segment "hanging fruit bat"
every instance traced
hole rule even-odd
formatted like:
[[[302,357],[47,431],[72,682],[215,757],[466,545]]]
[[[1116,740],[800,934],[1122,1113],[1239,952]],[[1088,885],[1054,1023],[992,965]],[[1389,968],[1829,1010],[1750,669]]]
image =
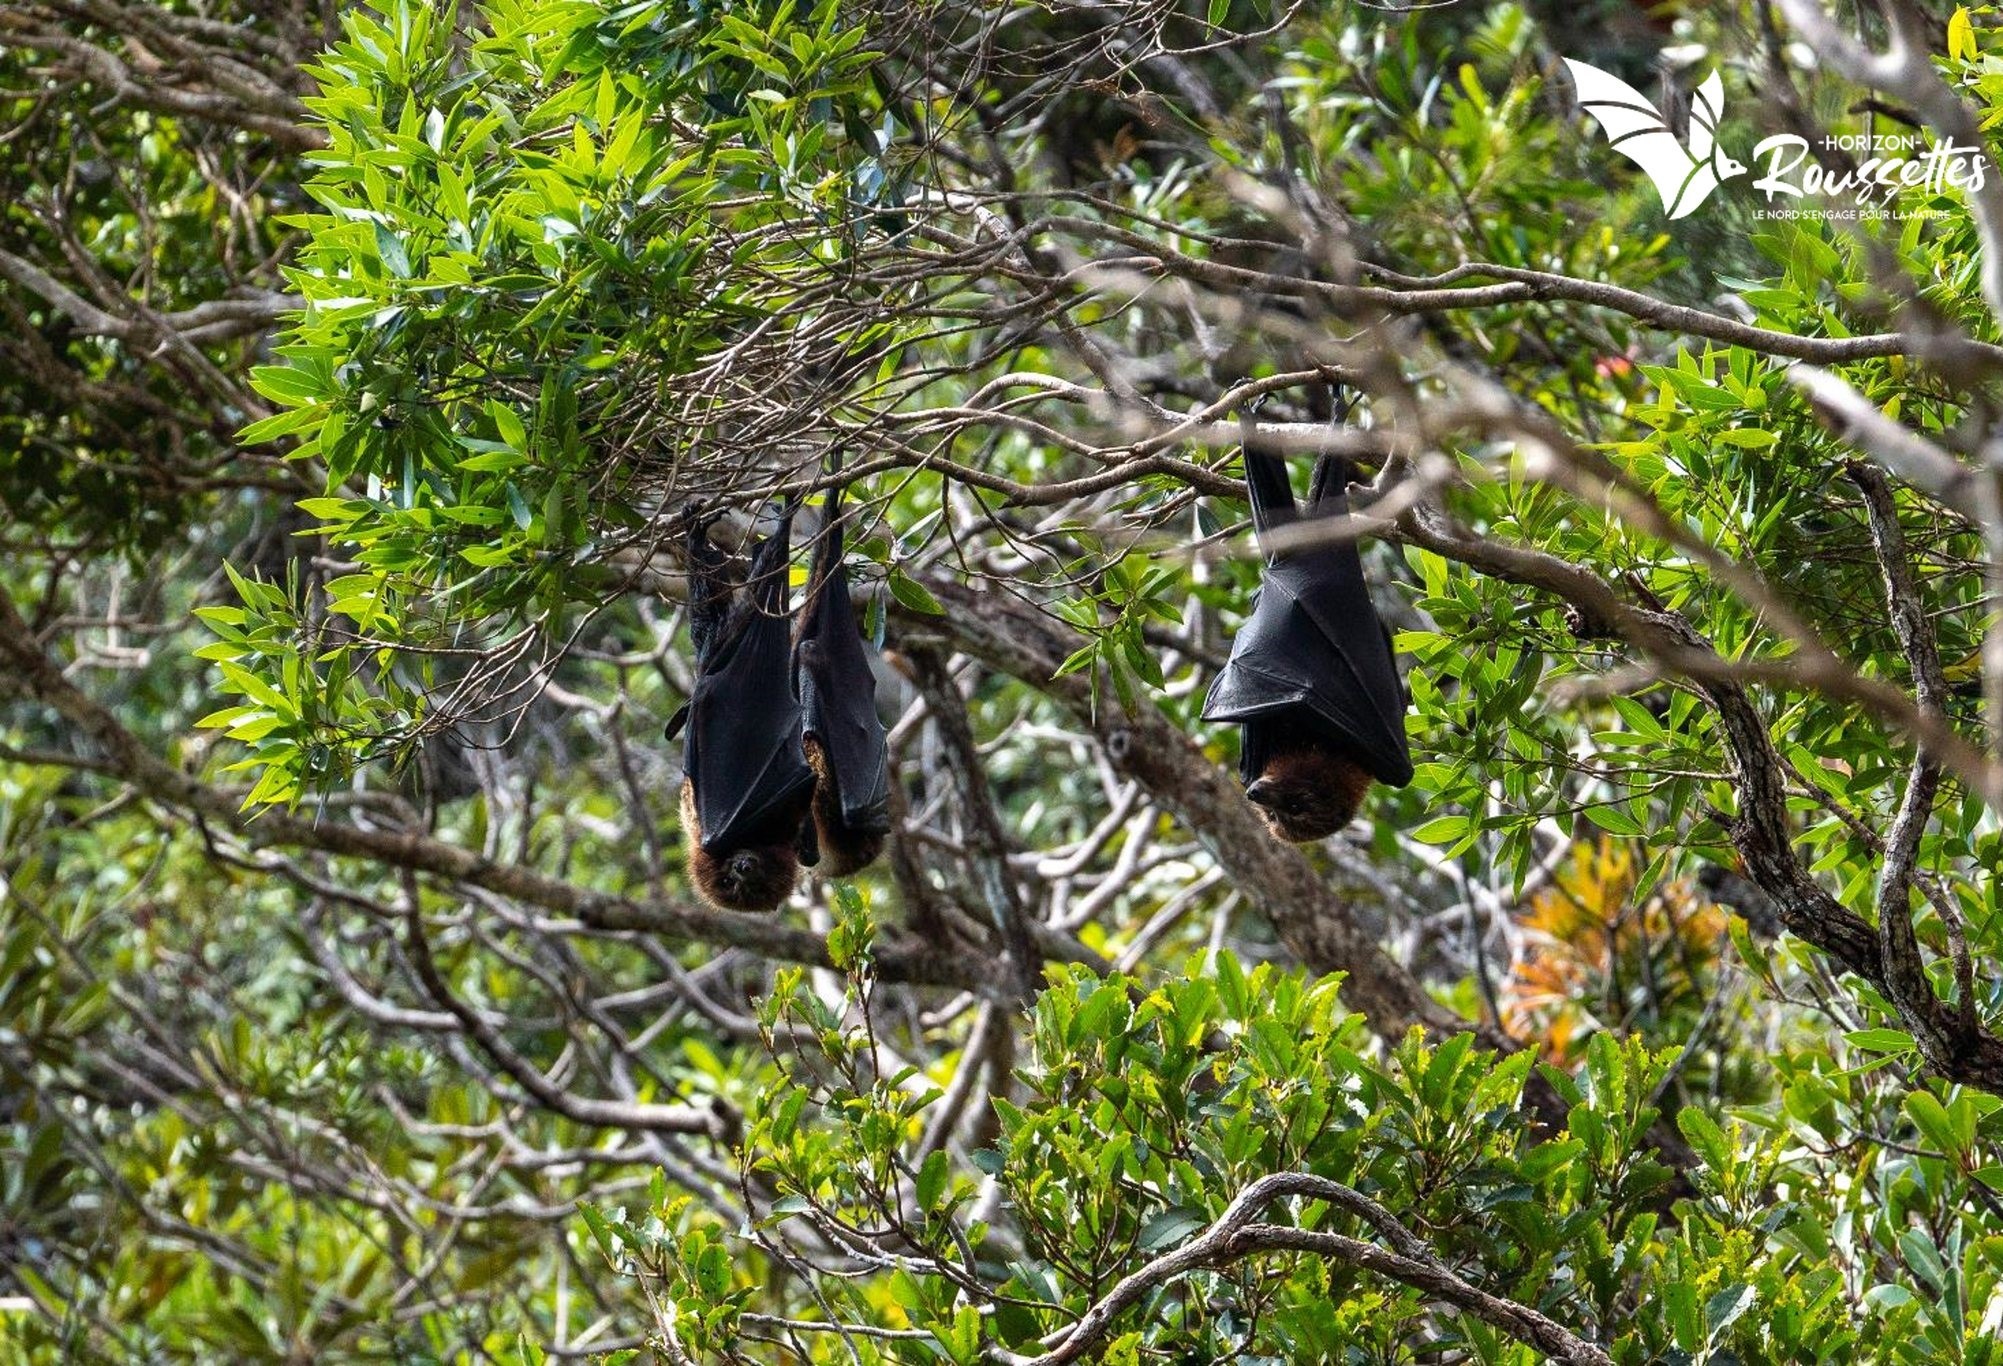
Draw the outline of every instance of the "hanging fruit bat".
[[[681,808],[690,876],[703,896],[720,908],[743,911],[775,910],[794,887],[801,861],[799,845],[815,783],[802,748],[803,713],[793,680],[787,575],[793,507],[787,507],[773,533],[750,552],[748,577],[741,589],[732,583],[729,560],[708,541],[708,519],[690,517],[687,550],[690,591],[690,627],[696,654],[696,682],[689,702],[668,722],[668,739],[686,728]]]
[[[1353,540],[1266,551],[1262,589],[1203,705],[1204,720],[1236,722],[1242,729],[1240,777],[1270,830],[1283,841],[1308,842],[1332,836],[1353,818],[1373,778],[1398,788],[1414,775],[1402,720],[1407,702],[1386,629],[1375,611]],[[1282,458],[1245,446],[1244,461],[1254,526],[1263,549],[1273,532],[1301,520]],[[1325,455],[1317,463],[1306,515],[1310,520],[1347,515],[1348,461]]]
[[[875,682],[856,618],[843,557],[842,488],[829,493],[816,546],[794,658],[798,693],[804,713],[803,743],[806,761],[816,777],[810,823],[802,834],[802,847],[825,862],[821,870],[832,876],[849,876],[879,857],[889,828],[889,778],[887,738],[875,707]]]

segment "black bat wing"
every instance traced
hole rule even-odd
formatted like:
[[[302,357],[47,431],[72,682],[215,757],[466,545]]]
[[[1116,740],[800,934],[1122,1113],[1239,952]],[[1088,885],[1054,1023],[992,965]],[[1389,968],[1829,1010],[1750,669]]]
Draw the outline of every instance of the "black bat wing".
[[[886,733],[875,707],[876,684],[854,610],[844,558],[837,492],[829,495],[826,526],[818,541],[796,656],[805,732],[820,743],[839,799],[843,824],[860,833],[883,833],[889,829],[889,771]]]
[[[1374,607],[1354,542],[1272,553],[1251,616],[1234,641],[1230,657],[1209,691],[1202,714],[1206,720],[1247,723],[1305,711],[1321,730],[1344,745],[1373,776],[1394,787],[1408,784],[1414,774],[1403,724],[1405,695],[1385,629]],[[1293,518],[1272,516],[1278,490],[1285,490],[1284,467],[1275,457],[1247,452],[1247,475],[1260,530]],[[1339,470],[1318,479],[1317,515],[1339,515],[1348,511]],[[1272,466],[1280,466],[1277,488],[1272,483]],[[1292,513],[1291,491],[1286,492],[1287,512]]]
[[[703,661],[687,713],[684,768],[693,788],[704,850],[716,853],[755,844],[792,841],[797,830],[781,823],[790,815],[796,822],[814,778],[801,749],[802,713],[791,672],[791,623],[785,611],[785,563],[790,515],[754,555],[752,584]]]
[[[1296,521],[1299,515],[1284,460],[1268,452],[1256,450],[1248,443],[1242,451],[1248,494],[1256,535],[1262,540],[1270,532]]]

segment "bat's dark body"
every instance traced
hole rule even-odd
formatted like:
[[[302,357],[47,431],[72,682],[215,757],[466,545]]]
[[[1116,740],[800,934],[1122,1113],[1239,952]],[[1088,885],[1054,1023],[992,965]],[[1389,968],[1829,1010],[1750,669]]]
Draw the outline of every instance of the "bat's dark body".
[[[686,724],[682,810],[691,877],[705,897],[728,910],[772,910],[792,891],[800,865],[799,838],[813,796],[814,776],[803,751],[803,714],[791,667],[791,622],[787,607],[787,568],[792,511],[788,508],[776,530],[751,553],[747,584],[739,591],[728,581],[728,561],[709,541],[705,522],[691,518],[688,546],[691,632],[696,650],[697,678],[689,704],[669,724],[669,737]]]
[[[1352,820],[1371,779],[1402,787],[1414,776],[1402,720],[1406,701],[1386,630],[1372,603],[1355,544],[1348,541],[1266,552],[1263,588],[1204,704],[1204,719],[1235,722],[1242,728],[1241,779],[1275,835],[1296,842],[1325,838]],[[1244,456],[1253,519],[1263,547],[1273,532],[1300,519],[1282,458],[1248,448]],[[1347,462],[1326,455],[1317,465],[1306,516],[1310,519],[1346,515]]]
[[[839,514],[840,490],[828,495],[824,525],[818,540],[795,655],[797,686],[804,714],[803,736],[806,758],[816,777],[811,824],[806,833],[827,874],[848,877],[880,855],[889,826],[889,772],[886,734],[875,707],[875,681],[855,615],[843,555],[843,531]]]

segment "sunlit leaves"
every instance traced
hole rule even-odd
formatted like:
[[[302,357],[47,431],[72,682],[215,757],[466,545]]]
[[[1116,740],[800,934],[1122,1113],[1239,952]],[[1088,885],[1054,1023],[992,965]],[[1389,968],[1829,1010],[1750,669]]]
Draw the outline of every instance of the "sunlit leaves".
[[[831,1],[709,14],[666,0],[609,10],[552,1],[495,5],[484,32],[462,33],[419,0],[345,12],[342,38],[311,69],[321,88],[306,102],[327,138],[307,186],[319,209],[291,220],[310,237],[290,278],[307,303],[276,364],[254,370],[252,385],[280,411],[243,432],[245,442],[277,442],[324,470],[327,494],[306,508],[369,581],[322,587],[326,610],[353,628],[290,645],[293,675],[322,681],[300,716],[262,735],[258,800],[293,799],[368,758],[418,722],[420,691],[398,686],[374,651],[428,647],[443,628],[459,649],[486,630],[559,630],[566,614],[594,607],[615,553],[651,514],[651,480],[703,437],[699,414],[639,418],[644,398],[784,309],[786,282],[811,278],[823,263],[798,259],[792,238],[840,219],[864,167],[883,185],[879,138],[853,135],[879,122],[864,32]],[[249,675],[284,692],[279,654],[238,652],[224,681],[241,692]],[[266,612],[261,640],[272,646],[286,618]],[[444,628],[426,604],[450,599],[454,623]],[[320,607],[302,599],[284,608],[302,622]],[[907,601],[924,591],[900,575],[892,587]]]
[[[1147,639],[1146,628],[1151,624],[1181,622],[1180,577],[1173,569],[1137,554],[1125,554],[1104,568],[1099,591],[1058,603],[1054,611],[1088,637],[1088,643],[1067,658],[1057,672],[1058,678],[1083,670],[1103,670],[1123,705],[1131,707],[1142,697],[1154,696],[1164,683],[1157,647]]]
[[[1895,1339],[1914,1329],[1913,1297],[1896,1281],[1880,1288],[1860,1315],[1823,1266],[1842,1226],[1812,1197],[1774,1214],[1766,1202],[1783,1150],[1742,1126],[1687,1110],[1678,1119],[1698,1156],[1697,1194],[1665,1221],[1656,1204],[1668,1175],[1648,1149],[1656,1092],[1676,1053],[1595,1037],[1579,1074],[1544,1073],[1572,1107],[1564,1132],[1537,1134],[1519,1109],[1532,1057],[1496,1058],[1464,1035],[1375,1055],[1329,983],[1244,965],[1226,952],[1152,984],[1063,970],[1039,1000],[1020,1092],[995,1102],[1000,1130],[972,1166],[996,1183],[999,1205],[975,1206],[975,1186],[940,1150],[916,1151],[941,1093],[909,1075],[884,1075],[875,1032],[839,1015],[795,973],[784,976],[764,1020],[810,1030],[819,1055],[759,1105],[748,1152],[770,1192],[758,1235],[811,1247],[819,1231],[898,1240],[905,1258],[882,1278],[820,1277],[813,1302],[899,1363],[1026,1349],[1076,1319],[1108,1285],[1209,1230],[1233,1196],[1267,1173],[1307,1172],[1367,1193],[1444,1257],[1480,1266],[1485,1289],[1543,1307],[1627,1360],[1850,1360],[1861,1333]],[[1192,1268],[1108,1330],[1109,1353],[1297,1360],[1330,1342],[1371,1343],[1391,1360],[1420,1345],[1503,1343],[1491,1327],[1338,1261],[1256,1254]],[[671,1301],[688,1347],[730,1352],[748,1286],[770,1249],[692,1226],[684,1204],[656,1195],[653,1211],[586,1217],[609,1262]],[[1916,1326],[1948,1332],[1963,1292],[1954,1254],[1912,1228],[1896,1240],[1917,1281],[1944,1301]],[[1373,1239],[1378,1232],[1326,1202],[1298,1200],[1267,1207],[1265,1219]],[[1012,1233],[993,1245],[999,1278],[971,1282],[962,1269],[991,1250],[979,1211],[1005,1215]],[[846,1006],[867,1010],[871,986],[853,980]]]

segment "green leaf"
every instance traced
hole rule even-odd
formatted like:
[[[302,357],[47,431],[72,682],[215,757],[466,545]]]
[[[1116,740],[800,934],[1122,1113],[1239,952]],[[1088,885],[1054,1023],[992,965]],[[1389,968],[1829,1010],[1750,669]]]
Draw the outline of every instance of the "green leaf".
[[[1896,1054],[1914,1051],[1915,1043],[1911,1035],[1903,1031],[1886,1028],[1869,1028],[1864,1030],[1848,1032],[1844,1036],[1845,1040],[1853,1046],[1867,1052]]]
[[[1731,428],[1714,433],[1717,441],[1746,450],[1765,450],[1775,445],[1779,438],[1775,432],[1762,428]]]
[[[288,409],[246,426],[237,433],[238,443],[247,446],[260,445],[311,427],[322,421],[328,410],[324,403],[311,403],[307,406]],[[297,373],[283,367],[266,367],[285,374]],[[267,391],[267,396],[277,397]]]
[[[1662,1292],[1663,1303],[1677,1347],[1686,1353],[1695,1353],[1707,1345],[1703,1321],[1700,1314],[1696,1287],[1688,1281],[1676,1280],[1666,1285]]]
[[[1468,832],[1471,823],[1470,818],[1464,815],[1449,815],[1434,818],[1411,830],[1411,838],[1421,843],[1432,845],[1447,845],[1459,840]]]
[[[379,256],[385,268],[394,276],[400,279],[408,279],[411,274],[410,260],[402,239],[379,221],[375,226],[375,239]]]
[[[506,486],[506,497],[509,509],[516,525],[520,530],[527,531],[534,525],[534,514],[518,486],[510,480]]]
[[[1593,824],[1621,838],[1638,838],[1644,834],[1643,827],[1623,808],[1600,805],[1585,807],[1583,814]]]
[[[927,1213],[937,1210],[947,1189],[950,1170],[950,1164],[946,1152],[942,1149],[931,1152],[921,1165],[914,1185],[919,1207]]]
[[[289,366],[256,366],[250,372],[250,381],[257,392],[264,396],[289,405],[306,404],[325,397],[319,376],[306,370]],[[265,421],[275,422],[275,418]]]
[[[1949,18],[1946,28],[1947,50],[1950,57],[1963,62],[1972,62],[1978,59],[1980,54],[1969,15],[1965,7],[1958,7]]]
[[[1898,1245],[1909,1266],[1936,1294],[1945,1293],[1949,1286],[1949,1271],[1931,1239],[1923,1229],[1907,1228],[1898,1238]]]
[[[944,615],[945,611],[934,595],[921,584],[907,576],[900,568],[893,567],[889,573],[887,581],[892,596],[907,609],[927,615]]]
[[[1963,1149],[1946,1108],[1929,1092],[1915,1091],[1907,1095],[1902,1108],[1907,1116],[1928,1142],[1950,1157],[1958,1156]]]
[[[501,438],[514,451],[525,451],[527,447],[527,434],[523,422],[509,407],[497,399],[490,399],[486,405],[487,411],[495,423]]]
[[[1730,1146],[1722,1131],[1713,1119],[1695,1106],[1685,1106],[1678,1110],[1676,1117],[1679,1130],[1709,1168],[1715,1171],[1722,1170],[1729,1164]]]
[[[1143,1226],[1137,1244],[1143,1252],[1155,1252],[1177,1245],[1192,1233],[1207,1226],[1209,1221],[1199,1212],[1181,1208],[1173,1208],[1156,1212]]]
[[[472,473],[506,472],[530,464],[528,457],[517,450],[510,449],[486,450],[459,462],[458,469]]]
[[[1751,1285],[1740,1284],[1726,1287],[1712,1295],[1706,1303],[1705,1314],[1708,1337],[1713,1340],[1749,1309],[1757,1301],[1757,1293]]]
[[[579,1212],[598,1247],[608,1262],[617,1264],[617,1245],[608,1222],[601,1211],[594,1205],[587,1202],[578,1206]]]

